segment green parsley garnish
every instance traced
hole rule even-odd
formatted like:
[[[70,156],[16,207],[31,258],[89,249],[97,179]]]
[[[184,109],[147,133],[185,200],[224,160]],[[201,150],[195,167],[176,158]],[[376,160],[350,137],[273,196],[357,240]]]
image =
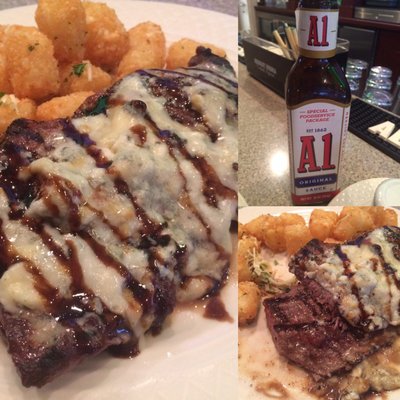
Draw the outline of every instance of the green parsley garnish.
[[[83,73],[87,64],[86,63],[83,63],[75,65],[71,68],[73,69],[73,73],[77,76],[80,77]]]
[[[0,92],[0,99],[7,93],[4,92]]]

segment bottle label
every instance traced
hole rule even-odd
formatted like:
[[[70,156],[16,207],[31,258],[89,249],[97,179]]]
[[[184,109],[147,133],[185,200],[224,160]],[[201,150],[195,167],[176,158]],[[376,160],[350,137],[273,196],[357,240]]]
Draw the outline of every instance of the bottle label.
[[[296,10],[296,23],[298,35],[299,47],[299,51],[301,55],[312,58],[326,58],[333,57],[336,52],[337,35],[339,12],[337,9],[332,10],[332,9],[323,10],[319,9],[306,9],[302,8]]]
[[[321,101],[309,101],[288,110],[289,136],[289,148],[290,152],[292,196],[295,204],[309,204],[325,202],[335,196],[339,189],[339,166],[347,131],[349,119],[350,105],[344,105],[334,101],[325,100]]]

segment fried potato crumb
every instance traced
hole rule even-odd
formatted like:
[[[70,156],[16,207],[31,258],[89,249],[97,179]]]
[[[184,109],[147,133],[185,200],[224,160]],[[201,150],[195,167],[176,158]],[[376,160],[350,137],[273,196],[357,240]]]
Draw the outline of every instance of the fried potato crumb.
[[[37,108],[36,117],[37,120],[50,120],[54,119],[59,118],[71,117],[77,109],[86,99],[88,97],[94,94],[94,92],[78,92],[68,95],[69,96],[56,97],[51,100],[46,102],[42,104]]]

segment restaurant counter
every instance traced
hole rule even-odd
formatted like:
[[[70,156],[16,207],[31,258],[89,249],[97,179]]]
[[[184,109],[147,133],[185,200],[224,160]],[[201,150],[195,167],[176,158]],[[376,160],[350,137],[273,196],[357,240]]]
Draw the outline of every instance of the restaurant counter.
[[[241,194],[249,205],[256,206],[287,206],[292,205],[290,195],[290,180],[288,150],[288,138],[286,108],[284,99],[279,96],[249,75],[245,66],[239,63],[239,173],[239,186]],[[349,132],[344,150],[344,154],[341,166],[341,180],[343,189],[356,182],[370,178],[387,177],[400,178],[400,164]]]

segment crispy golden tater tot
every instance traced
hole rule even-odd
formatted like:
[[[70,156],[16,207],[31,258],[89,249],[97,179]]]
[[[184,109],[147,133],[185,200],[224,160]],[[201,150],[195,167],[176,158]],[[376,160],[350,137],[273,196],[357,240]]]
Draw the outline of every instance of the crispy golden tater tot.
[[[35,16],[36,21],[40,31],[44,33],[53,43],[55,57],[62,63],[76,62],[82,60],[85,52],[86,26],[86,20],[85,11],[80,0],[65,0],[61,1],[51,0],[39,0]]]
[[[289,254],[293,254],[310,241],[312,238],[309,228],[305,225],[289,225],[284,227],[284,232],[286,245],[286,249]]]
[[[167,61],[166,59],[168,69],[175,69],[181,67],[187,67],[190,60],[196,53],[197,46],[202,46],[210,49],[215,54],[222,57],[226,57],[226,54],[224,50],[213,45],[208,43],[202,43],[186,38],[184,38],[174,43],[168,48]]]
[[[107,71],[111,71],[118,66],[122,58],[128,50],[129,46],[129,41],[128,34],[123,25],[116,15],[115,11],[103,3],[82,2],[86,14],[87,34],[85,57],[90,60],[93,64],[102,68]]]
[[[262,242],[265,242],[265,234],[268,229],[275,225],[275,220],[276,218],[270,215],[262,215],[258,217],[243,225],[243,231],[244,233],[255,237]]]
[[[343,241],[351,239],[359,233],[364,232],[370,230],[374,228],[374,223],[373,219],[367,210],[357,207],[344,207],[336,224],[333,231],[333,238]]]
[[[249,267],[249,257],[253,251],[259,252],[260,247],[259,243],[255,237],[248,237],[244,237],[238,241],[238,251],[237,255],[238,265],[238,281],[248,281],[252,280],[252,275],[251,271]]]
[[[4,43],[8,73],[13,93],[19,98],[29,98],[35,100],[41,100],[57,93],[60,85],[57,62],[54,56],[54,49],[52,43],[45,35],[35,28],[31,27],[15,26],[10,26],[6,32]]]
[[[241,326],[249,324],[254,321],[257,315],[260,306],[261,294],[259,289],[257,285],[253,282],[244,281],[246,282],[239,282],[238,289],[238,313],[239,325]]]
[[[297,214],[289,213],[282,213],[278,218],[278,224],[281,224],[285,226],[294,225],[305,225],[305,221],[303,217]]]
[[[384,217],[384,207],[378,206],[372,206],[370,207],[359,207],[361,208],[368,212],[372,218],[374,222],[374,227],[376,228],[382,226],[382,224]]]
[[[338,215],[332,211],[327,211],[319,209],[314,209],[311,214],[310,219],[309,225],[311,234],[313,238],[316,238],[322,241],[333,236],[333,229],[338,219]]]
[[[279,217],[275,217],[274,221],[266,231],[264,237],[264,243],[274,252],[278,253],[286,250],[287,246],[285,232],[286,227],[293,225],[305,225],[305,219],[299,215],[290,213],[282,213]]]
[[[35,103],[29,99],[23,99],[19,100],[13,95],[3,95],[0,99],[0,138],[2,136],[13,120],[20,118],[25,118],[32,119],[35,117],[36,107]]]
[[[163,68],[165,64],[166,52],[165,36],[160,26],[151,22],[144,22],[132,28],[128,31],[130,47],[129,51],[123,57],[119,65],[117,75],[120,77],[124,76],[139,69],[152,68]]]
[[[60,78],[61,82],[60,93],[62,95],[84,91],[91,91],[96,92],[104,89],[111,85],[112,81],[111,76],[100,68],[92,65],[90,61],[83,61],[78,64],[70,64],[60,68]]]
[[[86,98],[94,94],[93,92],[77,92],[66,96],[53,98],[53,99],[42,104],[37,108],[36,117],[37,120],[50,120],[58,118],[71,117],[79,106],[84,102]]]

